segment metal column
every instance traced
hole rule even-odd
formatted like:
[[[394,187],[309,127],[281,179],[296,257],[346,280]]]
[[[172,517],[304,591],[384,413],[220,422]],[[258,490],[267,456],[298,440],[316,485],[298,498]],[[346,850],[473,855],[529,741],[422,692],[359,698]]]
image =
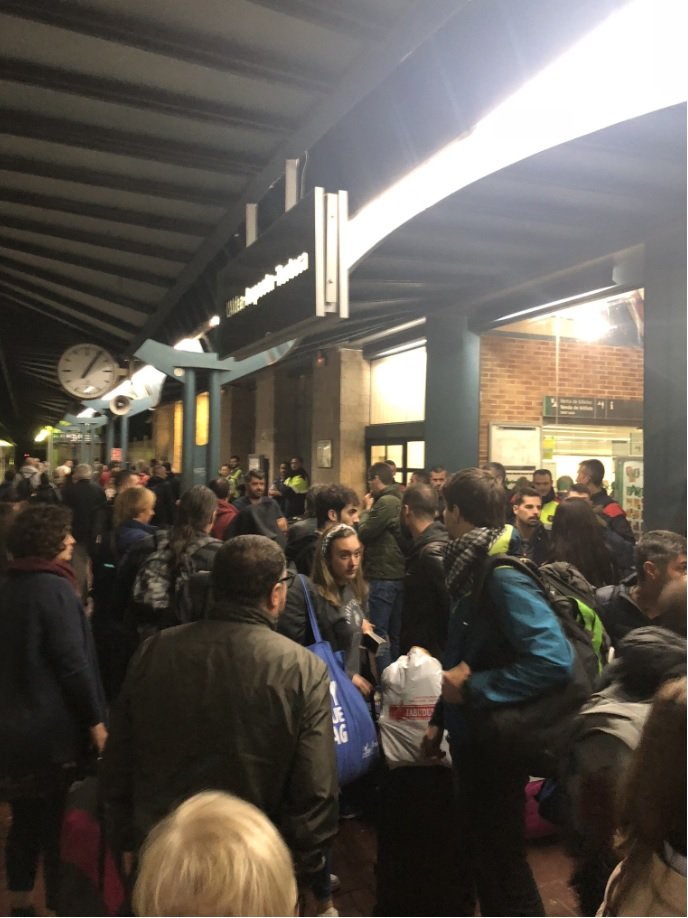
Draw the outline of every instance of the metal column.
[[[219,468],[221,451],[220,441],[221,419],[221,397],[220,372],[210,370],[208,377],[209,407],[209,429],[207,463],[207,476],[210,480],[215,477]]]
[[[183,404],[182,467],[182,493],[193,486],[194,480],[193,474],[196,418],[196,370],[189,368],[185,368],[184,373]]]
[[[120,418],[120,436],[121,458],[122,462],[126,463],[128,459],[128,439],[129,435],[128,431],[129,427],[129,420],[127,415],[122,415]]]
[[[440,464],[447,469],[454,470],[477,465],[479,458],[479,422],[480,410],[479,371],[480,337],[469,329],[466,318],[451,311],[426,317],[427,354],[425,430],[427,467]]]
[[[115,443],[115,417],[110,416],[107,423],[106,432],[105,450],[104,463],[109,464],[112,458],[112,453]]]

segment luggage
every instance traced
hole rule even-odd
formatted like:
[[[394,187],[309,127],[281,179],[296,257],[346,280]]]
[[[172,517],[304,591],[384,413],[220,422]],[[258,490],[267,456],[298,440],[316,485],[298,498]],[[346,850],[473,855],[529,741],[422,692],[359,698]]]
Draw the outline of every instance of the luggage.
[[[64,816],[61,839],[61,867],[59,901],[57,914],[68,916],[114,916],[126,914],[126,900],[124,887],[113,856],[106,843],[98,789],[98,782],[96,776],[90,776],[74,783],[69,792]]]

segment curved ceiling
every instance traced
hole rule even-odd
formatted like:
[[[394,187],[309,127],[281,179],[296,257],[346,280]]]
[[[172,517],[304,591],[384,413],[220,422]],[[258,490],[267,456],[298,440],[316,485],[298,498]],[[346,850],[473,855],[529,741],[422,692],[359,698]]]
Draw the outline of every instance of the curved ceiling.
[[[347,0],[346,4],[301,0],[0,0],[0,432],[26,443],[38,427],[78,408],[56,383],[59,353],[72,343],[91,339],[126,360],[147,337],[171,344],[207,320],[213,311],[215,270],[242,247],[245,203],[261,201],[266,220],[282,208],[280,178],[286,157],[305,158],[307,184],[350,189],[354,209],[488,111],[510,86],[534,72],[624,0],[483,0]],[[396,231],[359,265],[351,278],[351,322],[334,330],[328,342],[355,341],[382,328],[451,304],[486,318],[506,304],[541,302],[566,282],[579,291],[597,272],[609,276],[616,252],[641,243],[656,228],[685,223],[685,106],[678,106],[573,141],[497,173],[459,192]],[[303,356],[325,341],[316,337],[302,344]]]
[[[125,358],[147,335],[170,341],[175,310],[185,295],[181,327],[194,322],[195,297],[188,292],[214,254],[240,237],[245,201],[257,201],[281,173],[286,156],[299,156],[461,5],[449,0],[347,0],[347,4],[326,4],[313,0],[133,0],[0,0],[0,422],[17,437],[74,407],[57,383],[55,369],[60,351],[75,341],[93,340]],[[201,308],[197,321],[208,318]]]

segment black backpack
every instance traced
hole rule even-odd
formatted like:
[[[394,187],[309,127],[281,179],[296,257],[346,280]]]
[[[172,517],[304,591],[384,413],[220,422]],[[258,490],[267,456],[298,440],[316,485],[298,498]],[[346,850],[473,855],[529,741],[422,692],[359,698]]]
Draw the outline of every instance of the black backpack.
[[[578,618],[576,603],[566,597],[560,598],[554,597],[535,564],[527,559],[520,559],[507,555],[488,556],[475,580],[472,594],[474,608],[486,607],[489,603],[485,587],[488,580],[496,567],[511,567],[528,577],[536,587],[552,610],[574,652],[573,668],[568,681],[540,696],[512,704],[503,704],[468,712],[473,724],[473,732],[478,742],[485,743],[507,757],[520,759],[532,776],[549,777],[557,774],[561,754],[570,734],[574,718],[593,691],[593,685],[599,671],[599,660],[593,645],[591,635]]]

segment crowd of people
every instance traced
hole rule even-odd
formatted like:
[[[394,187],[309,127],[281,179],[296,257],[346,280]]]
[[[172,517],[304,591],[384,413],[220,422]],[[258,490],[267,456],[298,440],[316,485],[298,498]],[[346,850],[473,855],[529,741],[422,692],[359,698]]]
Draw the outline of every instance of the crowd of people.
[[[5,861],[13,915],[35,914],[32,895],[41,858],[48,909],[60,912],[60,832],[71,783],[97,760],[108,839],[137,915],[295,914],[308,888],[321,915],[336,915],[332,851],[341,808],[351,805],[337,783],[330,677],[324,663],[307,648],[315,642],[307,608],[375,718],[384,668],[419,646],[443,663],[442,685],[421,746],[428,767],[442,760],[448,737],[456,788],[456,868],[445,880],[458,889],[453,914],[545,915],[527,857],[523,793],[533,773],[526,743],[504,741],[514,722],[538,728],[557,711],[556,765],[547,777],[540,807],[557,824],[576,865],[572,880],[582,915],[684,914],[686,909],[686,538],[660,529],[635,537],[624,512],[604,487],[604,466],[597,458],[580,462],[576,483],[541,469],[511,488],[498,462],[449,474],[442,466],[415,473],[403,487],[391,462],[372,463],[363,497],[346,484],[312,485],[299,456],[281,465],[274,481],[232,456],[210,482],[184,490],[168,461],[96,467],[68,461],[52,470],[30,457],[0,487],[0,796],[12,809]],[[566,573],[578,586],[579,622],[596,654],[594,680],[579,681],[579,649],[540,577],[545,572]],[[534,729],[531,745],[546,731]]]

